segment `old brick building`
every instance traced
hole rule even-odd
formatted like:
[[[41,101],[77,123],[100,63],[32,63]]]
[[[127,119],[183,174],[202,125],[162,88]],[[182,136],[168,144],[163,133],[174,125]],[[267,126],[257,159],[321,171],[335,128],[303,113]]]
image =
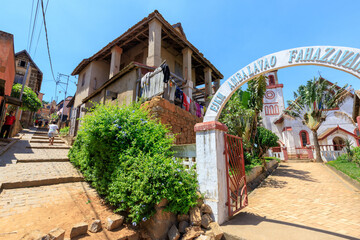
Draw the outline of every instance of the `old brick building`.
[[[104,103],[108,101],[117,101],[121,104],[129,104],[144,97],[144,92],[140,82],[147,74],[151,75],[149,82],[156,81],[152,71],[166,63],[173,86],[167,82],[162,90],[156,89],[163,93],[145,97],[149,102],[150,112],[158,117],[161,122],[169,124],[176,135],[176,143],[181,144],[195,143],[195,134],[193,130],[195,123],[202,121],[202,117],[199,113],[199,108],[205,109],[213,92],[213,88],[217,89],[223,76],[217,68],[193,45],[188,40],[180,23],[170,25],[158,11],[154,11],[130,28],[123,34],[108,44],[92,56],[81,61],[71,75],[78,75],[77,91],[73,106],[70,132],[75,134],[80,119],[86,112],[86,108],[91,107],[93,102]],[[184,104],[175,97],[167,99],[163,90],[175,87],[181,92],[192,105],[189,109],[184,108]],[[194,104],[197,110],[194,111]],[[155,99],[150,99],[155,96]]]
[[[43,77],[43,73],[33,60],[29,54],[25,49],[15,54],[15,60],[16,72],[14,84],[18,83],[22,85],[25,80],[25,85],[33,90],[37,95],[42,97],[43,94],[40,93],[41,86]],[[34,113],[27,111],[23,111],[21,115],[21,122],[23,126],[27,126],[31,125]],[[28,74],[26,79],[24,79],[28,63],[30,63]]]

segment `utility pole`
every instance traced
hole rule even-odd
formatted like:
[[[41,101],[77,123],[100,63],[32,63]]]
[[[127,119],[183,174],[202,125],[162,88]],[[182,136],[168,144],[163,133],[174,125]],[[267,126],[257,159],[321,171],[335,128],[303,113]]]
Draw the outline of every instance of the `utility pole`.
[[[22,88],[20,94],[19,100],[21,101],[22,99],[23,93],[27,78],[30,65],[30,61],[28,61],[27,66],[27,67],[24,78],[23,77]],[[18,117],[19,121],[20,121],[22,113],[22,110],[20,113],[20,117],[19,114],[19,105],[17,108],[16,115],[16,119],[19,115],[19,119]]]
[[[60,120],[60,124],[59,128],[61,128],[61,123],[63,119],[65,108],[65,104],[67,96],[67,92],[69,80],[70,76],[65,74],[58,73],[58,84],[66,84],[65,91],[65,95],[64,98],[62,111]],[[65,82],[61,82],[60,79],[62,77],[68,78],[67,79],[66,83]]]

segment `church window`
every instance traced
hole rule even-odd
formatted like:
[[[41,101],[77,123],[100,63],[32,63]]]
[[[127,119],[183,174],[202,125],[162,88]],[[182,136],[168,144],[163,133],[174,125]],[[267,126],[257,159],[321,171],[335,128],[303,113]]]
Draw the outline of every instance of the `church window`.
[[[279,109],[278,105],[275,105],[274,110],[274,114],[277,115],[279,114]]]
[[[305,146],[310,144],[308,132],[304,130],[300,131],[300,138],[302,147],[307,147]]]
[[[269,75],[269,86],[275,85],[275,79],[273,75]]]

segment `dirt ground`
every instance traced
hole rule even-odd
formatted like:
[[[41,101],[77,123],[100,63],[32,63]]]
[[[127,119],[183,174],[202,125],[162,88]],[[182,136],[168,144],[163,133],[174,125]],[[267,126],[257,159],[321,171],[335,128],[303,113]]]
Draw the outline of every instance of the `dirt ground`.
[[[6,240],[20,239],[26,234],[35,230],[46,233],[55,228],[59,227],[65,230],[65,238],[70,238],[70,231],[74,223],[86,222],[90,225],[94,219],[100,219],[104,229],[98,233],[90,233],[89,230],[87,235],[75,239],[93,240],[91,239],[117,239],[122,238],[134,232],[127,227],[123,227],[114,231],[107,231],[104,227],[104,223],[107,217],[112,214],[112,210],[102,203],[102,201],[93,191],[78,191],[74,193],[63,193],[68,196],[58,201],[51,202],[47,199],[43,202],[32,208],[27,208],[22,211],[16,211],[18,207],[13,207],[13,209],[6,209],[6,205],[2,210],[9,212],[16,210],[15,214],[8,216],[2,216],[0,219],[0,240]],[[52,193],[50,197],[56,198],[56,193]]]

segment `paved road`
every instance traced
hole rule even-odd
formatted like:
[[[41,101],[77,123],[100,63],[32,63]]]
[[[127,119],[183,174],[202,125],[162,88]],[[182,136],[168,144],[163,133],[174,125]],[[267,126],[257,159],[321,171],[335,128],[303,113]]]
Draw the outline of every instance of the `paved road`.
[[[224,224],[223,228],[227,233],[240,239],[306,239],[360,239],[360,192],[337,176],[336,174],[321,163],[290,163],[283,164],[256,189],[249,195],[249,206],[242,211],[231,220]]]

